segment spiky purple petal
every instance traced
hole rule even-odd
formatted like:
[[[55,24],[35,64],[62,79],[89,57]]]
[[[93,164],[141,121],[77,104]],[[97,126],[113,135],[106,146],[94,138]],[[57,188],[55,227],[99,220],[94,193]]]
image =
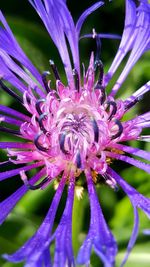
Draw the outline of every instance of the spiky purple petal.
[[[17,203],[23,196],[27,191],[28,190],[26,186],[24,185],[23,185],[16,191],[11,195],[3,201],[0,204],[0,212],[1,210],[0,217],[0,224],[2,224],[8,215],[15,206]],[[45,168],[44,168],[36,174],[30,179],[30,183],[33,184],[37,182],[46,172]]]
[[[82,13],[78,20],[76,24],[76,31],[78,35],[79,35],[83,24],[87,17],[93,12],[103,5],[105,3],[102,1],[100,1],[94,4]]]
[[[126,254],[122,262],[122,265],[120,266],[124,266],[125,262],[126,262],[131,251],[134,245],[137,238],[139,221],[138,216],[137,208],[139,208],[143,210],[146,215],[150,218],[150,198],[147,198],[138,192],[131,186],[126,182],[113,170],[109,167],[107,171],[108,174],[116,180],[116,181],[122,188],[129,198],[133,207],[134,211],[134,225],[133,229],[128,245]]]
[[[116,253],[117,253],[117,247],[116,242],[106,223],[100,207],[99,201],[93,184],[92,177],[89,171],[88,170],[86,174],[87,180],[88,189],[90,204],[90,209],[91,213],[90,226],[88,234],[84,242],[79,251],[77,259],[77,263],[80,264],[88,264],[90,261],[90,257],[92,248],[94,249],[97,254],[101,259],[103,262],[105,267],[110,267],[114,266]]]
[[[39,259],[45,250],[48,246],[47,242],[48,242],[52,229],[56,213],[59,203],[62,194],[66,181],[66,175],[64,175],[61,180],[58,188],[53,199],[49,210],[43,222],[38,230],[31,239],[26,242],[23,247],[21,247],[18,251],[11,255],[4,255],[4,257],[10,261],[15,262],[19,262],[25,260],[26,260],[27,264],[36,263],[37,263]]]
[[[66,265],[69,266],[75,266],[75,262],[74,257],[72,245],[72,215],[74,196],[75,182],[75,178],[71,176],[70,180],[70,184],[68,190],[68,196],[65,209],[61,218],[61,220],[56,230],[55,231],[51,240],[55,239],[56,240],[54,260],[53,266],[57,266],[62,267]]]
[[[18,168],[14,170],[5,171],[0,173],[0,181],[4,180],[19,174],[22,170],[24,171],[28,171],[41,166],[44,164],[42,162],[38,162],[36,163],[35,163],[25,166]]]
[[[125,162],[137,167],[138,168],[142,169],[147,172],[150,173],[150,164],[145,163],[135,159],[128,156],[122,155],[115,153],[111,152],[107,152],[108,153],[106,154],[112,158],[114,158]]]

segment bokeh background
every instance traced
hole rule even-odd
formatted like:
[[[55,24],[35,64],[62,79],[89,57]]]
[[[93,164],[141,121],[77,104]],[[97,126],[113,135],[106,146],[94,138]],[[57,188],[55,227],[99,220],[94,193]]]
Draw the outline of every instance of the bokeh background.
[[[59,56],[57,51],[38,16],[30,5],[27,0],[0,0],[0,7],[13,31],[13,32],[21,46],[39,71],[49,70],[49,59],[54,60],[57,65],[63,81],[65,82],[65,78]],[[6,221],[0,228],[0,254],[13,252],[17,249],[29,238],[33,235],[42,221],[48,209],[55,191],[52,184],[47,189],[43,190],[31,191],[26,194],[8,217]],[[105,217],[115,236],[119,245],[119,252],[117,258],[116,267],[118,267],[122,259],[132,230],[133,220],[133,211],[128,199],[120,188],[117,193],[103,184],[97,185],[97,191]],[[91,33],[94,27],[97,32],[122,34],[124,22],[124,0],[111,1],[113,2],[106,1],[104,6],[89,16],[84,25],[82,30],[82,34]],[[73,217],[73,243],[75,254],[77,254],[78,249],[85,237],[88,230],[90,217],[88,198],[86,190],[84,190],[83,198],[79,200],[75,198]],[[139,236],[135,246],[125,267],[133,267],[150,266],[150,236],[144,236],[142,231],[150,227],[149,219],[140,211],[140,227]],[[149,80],[149,71],[150,53],[146,52],[135,66],[124,83],[118,95],[124,99]],[[118,162],[114,162],[113,167],[133,186],[143,194],[150,197],[150,175],[129,165]],[[119,40],[108,40],[104,39],[102,43],[101,59],[104,64],[106,73],[116,52],[119,44]],[[0,183],[0,202],[17,189],[22,183],[19,176],[16,176]],[[95,2],[88,0],[84,1],[68,0],[68,5],[75,21],[85,9]],[[94,40],[84,39],[80,41],[80,48],[81,62],[88,66],[89,57],[92,50],[96,48]],[[139,104],[127,114],[127,119],[150,109],[148,93]],[[20,110],[21,106],[0,90],[0,104],[4,104]],[[65,205],[66,191],[65,191],[58,211],[55,226],[59,223],[60,218]],[[4,267],[23,266],[23,264],[14,264],[6,262],[0,257],[0,266]],[[98,258],[92,253],[91,266],[96,267],[101,266]],[[150,151],[150,145],[137,142],[132,142],[133,145]],[[116,78],[121,72],[126,61],[125,59],[108,88],[109,91]],[[12,137],[0,133],[0,140],[12,140]],[[6,153],[0,150],[0,157],[1,161],[7,158]],[[54,80],[52,84],[54,87]]]

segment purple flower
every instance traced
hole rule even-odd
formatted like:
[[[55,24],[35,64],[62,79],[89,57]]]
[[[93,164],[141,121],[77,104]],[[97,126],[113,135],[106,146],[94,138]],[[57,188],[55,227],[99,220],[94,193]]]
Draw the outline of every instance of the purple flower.
[[[0,177],[1,181],[19,174],[24,184],[15,192],[0,204],[0,222],[2,223],[20,199],[28,190],[43,189],[49,185],[53,180],[57,180],[58,186],[47,215],[40,227],[31,239],[26,242],[19,250],[12,255],[3,255],[6,259],[15,263],[25,261],[25,267],[51,266],[60,267],[82,264],[89,266],[92,248],[106,267],[114,266],[117,252],[117,244],[105,221],[95,189],[95,185],[101,176],[107,185],[114,189],[119,185],[128,196],[133,207],[134,213],[134,224],[132,234],[129,241],[126,254],[121,266],[124,265],[137,238],[139,222],[138,213],[138,208],[142,209],[146,215],[150,216],[150,200],[139,193],[120,177],[111,167],[112,160],[116,159],[130,164],[150,173],[150,165],[132,157],[134,155],[150,161],[150,153],[124,144],[125,141],[135,140],[150,141],[150,135],[142,135],[142,129],[150,127],[150,111],[126,121],[123,116],[141,100],[142,96],[150,90],[150,82],[148,82],[125,100],[117,99],[116,94],[121,87],[128,74],[138,60],[150,47],[150,5],[147,0],[138,0],[138,5],[132,0],[126,0],[125,24],[120,44],[116,55],[107,73],[104,74],[103,64],[99,58],[100,38],[118,38],[118,35],[98,34],[94,31],[82,37],[91,37],[97,41],[97,53],[92,52],[89,61],[89,65],[82,76],[80,71],[79,48],[80,31],[85,19],[96,9],[103,5],[101,1],[96,3],[82,14],[75,26],[65,0],[28,0],[39,15],[58,50],[66,72],[67,84],[63,85],[55,63],[50,59],[50,65],[56,81],[56,88],[52,88],[47,78],[48,72],[40,74],[26,56],[15,39],[2,13],[0,13],[0,19],[2,26],[0,30],[0,87],[19,102],[26,110],[27,115],[0,104],[0,132],[16,136],[21,141],[11,142],[0,142],[0,148],[8,151],[8,161],[0,163],[0,167],[4,167],[11,163],[15,168],[8,171],[1,172]],[[72,243],[72,213],[76,183],[83,172],[86,178],[91,214],[89,232],[78,253],[77,259],[74,258]],[[58,226],[53,233],[53,226],[55,217],[64,188],[68,184],[68,194],[65,208]],[[128,51],[129,55],[126,65],[108,96],[106,94],[108,84]],[[55,248],[54,259],[51,259],[49,248],[55,240]],[[37,173],[29,180],[28,170],[37,169]],[[68,50],[66,38],[70,47],[73,64],[72,66]],[[14,90],[6,86],[6,81],[13,86]],[[98,71],[98,79],[95,78]],[[19,163],[24,165],[19,167]]]

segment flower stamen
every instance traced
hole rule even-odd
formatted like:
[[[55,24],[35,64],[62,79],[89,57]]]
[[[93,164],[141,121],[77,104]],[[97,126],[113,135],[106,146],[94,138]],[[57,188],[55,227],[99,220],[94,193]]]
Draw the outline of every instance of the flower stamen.
[[[7,93],[11,96],[16,99],[22,104],[23,104],[23,99],[14,92],[3,83],[1,79],[0,80],[0,87]]]
[[[44,103],[45,101],[45,99],[40,99],[36,101],[35,106],[37,111],[39,115],[42,115],[44,113],[42,112],[40,107],[41,103]]]
[[[20,174],[21,178],[23,182],[27,187],[29,190],[35,190],[40,189],[48,182],[49,178],[48,176],[43,179],[39,184],[35,185],[31,185],[28,180],[27,176],[24,171],[21,171]]]
[[[38,121],[41,131],[44,131],[42,132],[46,134],[47,132],[47,131],[44,126],[43,123],[43,121],[47,119],[47,117],[48,113],[46,112],[42,114],[41,114],[39,118],[38,117]]]
[[[21,134],[19,130],[16,130],[4,127],[1,126],[0,129],[1,132],[10,133],[10,134],[19,135],[20,137]]]
[[[65,154],[68,154],[68,151],[66,151],[64,146],[65,144],[66,133],[61,133],[59,136],[59,143],[61,151]]]
[[[97,82],[96,89],[102,86],[103,79],[104,73],[104,67],[102,62],[99,58],[98,60],[96,60],[94,64],[94,69],[96,73],[97,67],[99,70],[99,77]]]
[[[112,110],[108,118],[108,120],[111,120],[114,115],[116,114],[117,110],[117,104],[113,101],[107,101],[107,107],[108,109],[111,105],[112,106]]]
[[[34,141],[35,146],[39,149],[38,150],[45,152],[49,151],[48,150],[48,148],[42,146],[39,142],[40,137],[44,134],[43,133],[44,132],[39,133],[35,136]]]
[[[76,158],[76,162],[78,170],[79,169],[81,169],[82,164],[81,160],[81,156],[79,152],[78,151]]]
[[[114,179],[106,173],[103,175],[103,179],[104,178],[106,184],[109,186],[113,189],[115,190],[113,191],[118,191],[118,189],[119,189],[117,184],[115,180],[116,179]]]
[[[136,98],[135,98],[130,102],[125,104],[125,111],[129,110],[131,108],[137,104],[137,103],[144,97],[140,96]]]
[[[94,28],[93,31],[93,39],[97,40],[96,41],[96,52],[95,61],[99,60],[99,58],[101,50],[101,42],[100,38],[96,32]]]
[[[58,70],[53,60],[49,60],[50,65],[51,67],[56,80],[60,80],[60,76],[58,72]]]
[[[92,119],[92,123],[94,134],[94,141],[98,143],[99,137],[99,130],[98,125],[95,119]]]
[[[79,92],[80,88],[79,77],[79,75],[76,69],[73,69],[73,73],[75,85],[75,89]]]
[[[47,78],[46,80],[47,75],[50,75],[50,72],[48,71],[44,71],[42,75],[42,80],[47,93],[51,92],[50,91],[50,89],[48,85]]]
[[[111,136],[111,140],[115,139],[119,137],[121,136],[119,135],[121,135],[123,131],[123,127],[121,123],[118,119],[114,119],[115,124],[118,126],[118,132],[114,135]]]

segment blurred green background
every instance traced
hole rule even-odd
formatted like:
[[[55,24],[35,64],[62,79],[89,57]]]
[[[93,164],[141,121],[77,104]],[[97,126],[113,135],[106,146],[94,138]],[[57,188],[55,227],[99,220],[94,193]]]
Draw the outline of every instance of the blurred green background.
[[[65,80],[63,71],[60,62],[58,52],[51,41],[38,16],[29,4],[27,0],[0,0],[0,7],[13,31],[13,32],[21,46],[34,64],[40,71],[49,70],[49,65],[48,60],[53,59],[57,65],[63,80]],[[0,254],[13,252],[21,246],[36,230],[42,221],[48,209],[54,193],[53,184],[43,191],[28,192],[18,204],[6,221],[0,228]],[[120,189],[117,193],[110,189],[104,185],[100,185],[96,188],[105,217],[115,236],[118,242],[119,248],[117,259],[116,267],[118,267],[123,257],[132,230],[133,220],[133,211],[128,199]],[[97,32],[122,34],[124,20],[124,4],[122,0],[110,2],[105,0],[105,6],[93,13],[85,22],[81,33],[91,33],[94,27]],[[73,242],[75,254],[76,254],[85,237],[88,230],[90,217],[88,197],[85,189],[82,200],[75,199],[73,218]],[[140,230],[138,239],[125,267],[133,267],[150,266],[150,237],[143,235],[142,230],[146,228],[150,228],[150,223],[146,216],[140,210]],[[148,51],[139,61],[135,66],[129,75],[118,95],[124,99],[141,86],[149,79],[149,70],[150,54]],[[129,165],[115,162],[114,167],[129,183],[146,196],[150,196],[150,178],[148,174]],[[105,71],[107,71],[116,52],[119,44],[119,40],[102,40],[102,48],[101,59],[104,63]],[[13,192],[22,184],[18,176],[1,183],[0,190],[0,200],[4,199]],[[95,49],[95,41],[88,39],[80,40],[80,50],[81,60],[87,67],[89,59],[90,52]],[[68,0],[68,4],[75,21],[85,9],[95,2],[87,0],[78,2],[75,0]],[[149,108],[148,93],[143,99],[140,104],[136,107],[127,115],[127,119],[148,110]],[[0,99],[0,103],[14,107],[19,110],[20,106],[4,93],[1,90]],[[56,226],[59,221],[65,204],[66,194],[65,191],[56,219]],[[23,266],[23,264],[12,264],[0,259],[0,266],[4,267]],[[133,141],[133,145],[150,151],[150,145]],[[92,253],[91,266],[96,267],[100,266],[99,259]],[[119,75],[127,59],[124,60],[116,74],[115,78]],[[6,159],[6,153],[0,150],[1,161]],[[1,133],[0,140],[13,140],[8,136],[3,137]],[[115,80],[114,78],[109,87],[110,89]]]

